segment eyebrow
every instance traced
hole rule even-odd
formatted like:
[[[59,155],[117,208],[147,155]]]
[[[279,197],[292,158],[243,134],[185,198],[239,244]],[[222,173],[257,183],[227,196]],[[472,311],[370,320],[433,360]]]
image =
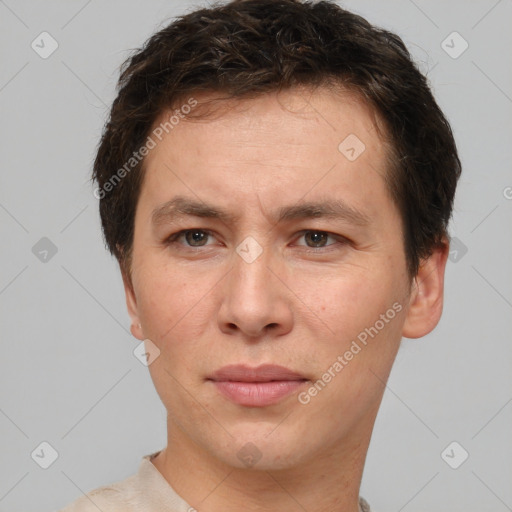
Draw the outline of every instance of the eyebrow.
[[[272,220],[277,223],[303,219],[324,218],[335,220],[343,220],[358,226],[366,226],[371,223],[371,218],[363,212],[352,207],[339,199],[330,199],[325,201],[304,202],[279,208],[271,215]],[[217,219],[227,223],[232,223],[239,219],[238,215],[231,214],[225,210],[214,205],[180,196],[178,196],[158,207],[152,213],[152,221],[153,225],[159,225],[181,217],[192,216],[203,218]]]

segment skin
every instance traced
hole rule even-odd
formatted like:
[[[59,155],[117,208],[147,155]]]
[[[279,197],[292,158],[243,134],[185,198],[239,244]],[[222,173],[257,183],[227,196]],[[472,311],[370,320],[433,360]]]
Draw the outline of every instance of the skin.
[[[168,445],[152,462],[177,493],[200,512],[261,511],[358,511],[358,494],[369,441],[383,392],[402,337],[418,338],[433,330],[441,315],[447,247],[437,248],[412,280],[407,274],[400,215],[384,183],[388,155],[370,109],[354,95],[321,88],[313,91],[294,89],[285,93],[219,103],[218,115],[200,120],[184,119],[145,157],[145,177],[137,206],[131,272],[123,276],[133,335],[140,340],[150,339],[162,352],[149,368],[156,389],[168,412]],[[307,390],[350,348],[352,341],[398,302],[401,309],[308,404],[299,403],[298,391],[269,407],[246,407],[229,402],[206,378],[214,371],[228,364],[281,364],[310,379],[299,391]],[[338,199],[367,216],[368,225],[357,225],[346,219],[307,218],[275,223],[273,214],[279,207],[328,199]],[[239,218],[230,221],[192,216],[169,218],[154,226],[151,212],[177,195],[223,208]],[[367,148],[355,161],[349,161],[337,147],[350,134],[356,134]],[[263,250],[259,257],[249,264],[235,250],[247,236],[252,236]],[[250,441],[262,456],[254,466],[248,468],[236,453]],[[208,230],[202,242],[183,236],[170,245],[164,242],[171,234],[187,229]],[[201,106],[208,96],[195,96]]]

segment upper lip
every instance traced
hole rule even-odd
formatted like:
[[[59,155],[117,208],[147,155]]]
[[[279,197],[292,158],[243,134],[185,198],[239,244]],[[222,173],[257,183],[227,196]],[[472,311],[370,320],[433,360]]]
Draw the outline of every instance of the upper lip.
[[[225,366],[213,373],[208,380],[219,381],[252,382],[286,381],[299,380],[307,380],[305,377],[285,367],[277,365],[266,364],[256,367],[252,367],[245,365],[231,365]]]

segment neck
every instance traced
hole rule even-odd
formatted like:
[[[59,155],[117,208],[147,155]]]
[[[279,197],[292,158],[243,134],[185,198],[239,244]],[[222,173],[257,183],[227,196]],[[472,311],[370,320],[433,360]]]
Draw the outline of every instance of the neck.
[[[314,460],[302,460],[299,466],[276,470],[240,469],[223,463],[195,443],[168,419],[168,445],[152,462],[176,492],[193,507],[201,512],[232,512],[243,510],[250,512],[275,511],[286,510],[290,512],[359,512],[359,490],[363,469],[372,429],[373,421],[355,430],[350,439],[344,439],[315,456]]]

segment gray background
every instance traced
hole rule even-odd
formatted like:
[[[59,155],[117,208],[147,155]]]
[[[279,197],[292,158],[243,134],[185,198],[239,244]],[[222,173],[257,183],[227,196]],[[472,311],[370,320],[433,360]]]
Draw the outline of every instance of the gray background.
[[[155,392],[147,370],[131,353],[139,342],[131,337],[118,268],[103,247],[95,198],[88,180],[94,151],[112,99],[119,65],[129,53],[172,17],[202,3],[181,1],[28,1],[0,0],[0,141],[0,220],[2,243],[0,266],[1,363],[0,374],[0,511],[53,511],[95,487],[125,478],[136,471],[142,456],[165,447],[165,411]],[[462,159],[464,171],[457,194],[451,233],[459,240],[447,268],[445,313],[437,329],[422,340],[405,340],[389,381],[369,452],[361,492],[377,511],[512,511],[512,385],[511,315],[512,299],[510,218],[512,207],[511,139],[512,89],[511,33],[512,4],[511,0],[445,1],[400,0],[386,2],[353,0],[343,5],[402,36],[424,72],[428,72],[436,97],[452,123]],[[43,30],[49,32],[60,47],[45,60],[30,47]],[[470,44],[457,59],[449,55],[440,44],[455,30]],[[59,454],[48,470],[39,466],[50,451],[33,451],[46,440]],[[460,448],[440,454],[454,440],[469,453],[469,458],[456,470],[447,465],[460,462]],[[51,240],[58,252],[44,255],[44,241],[32,249],[44,236]],[[446,42],[452,54],[462,49],[463,40],[450,38]]]

